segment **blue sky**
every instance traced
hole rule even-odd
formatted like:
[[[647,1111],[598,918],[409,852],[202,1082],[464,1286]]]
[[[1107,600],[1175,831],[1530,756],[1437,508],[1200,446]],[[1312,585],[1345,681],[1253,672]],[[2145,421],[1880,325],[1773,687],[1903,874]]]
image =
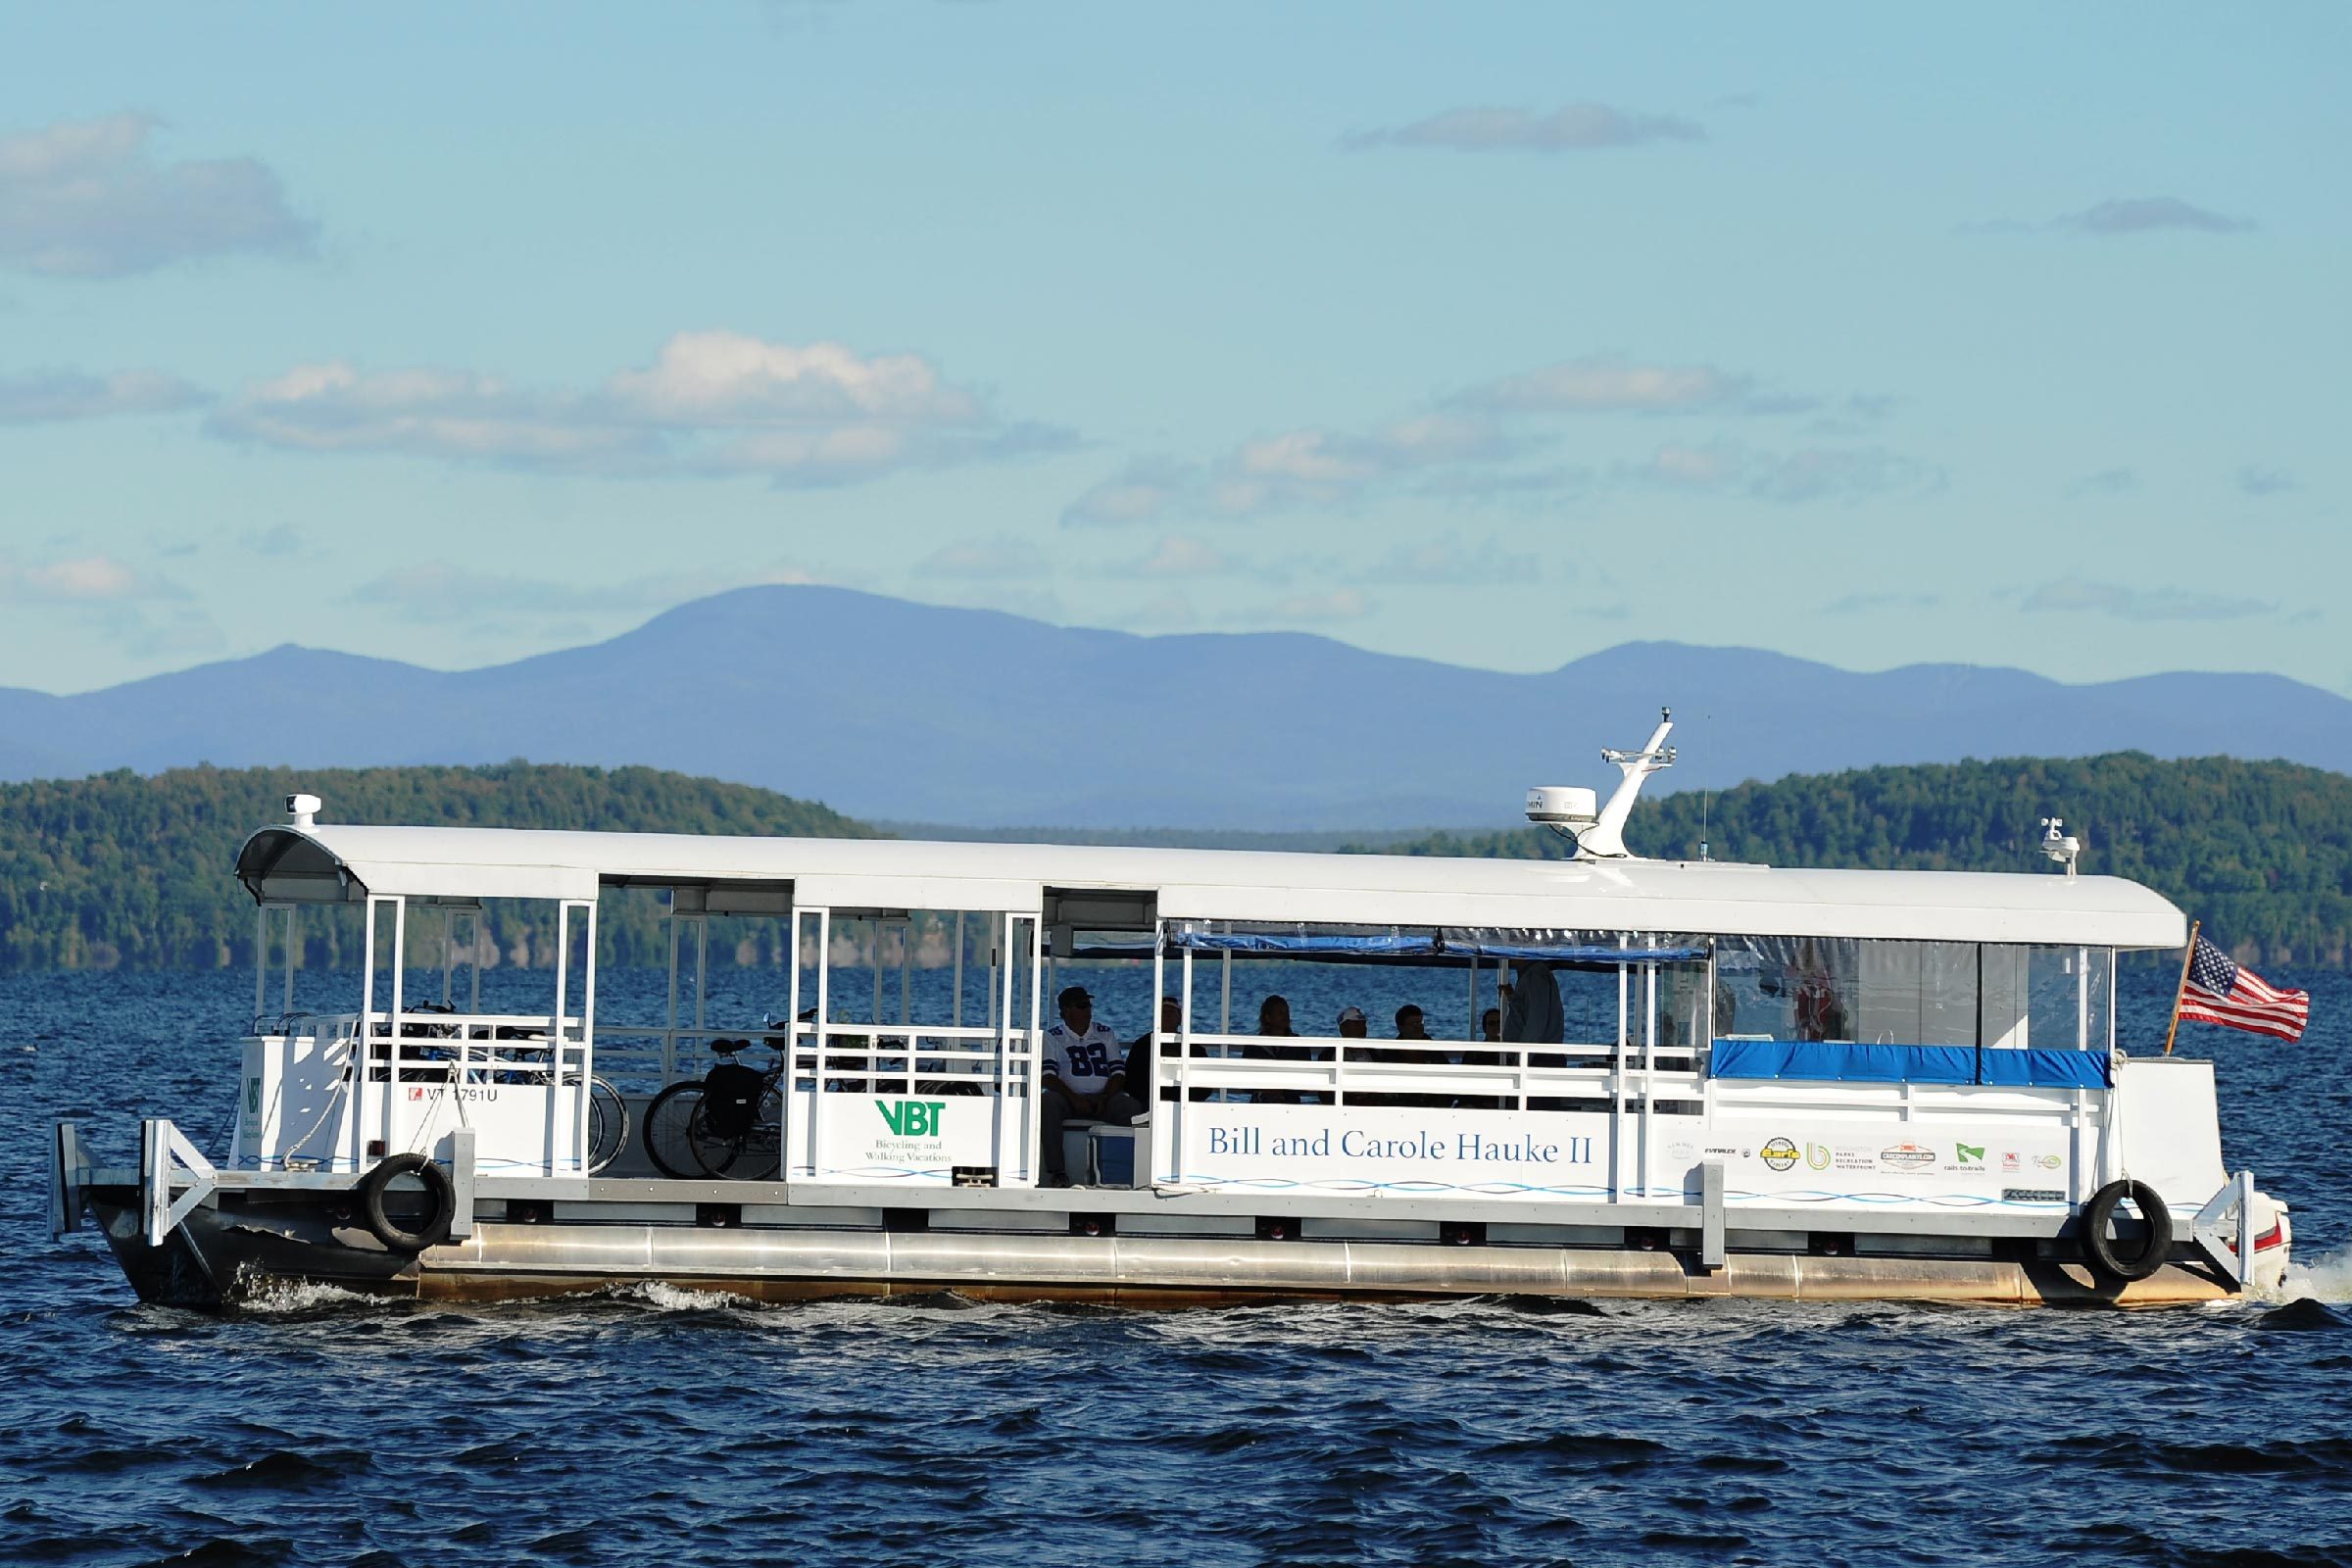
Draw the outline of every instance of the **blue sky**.
[[[1137,631],[1299,629],[1453,662],[1532,670],[1638,637],[1761,646],[1860,669],[1930,660],[2021,665],[2073,681],[2177,668],[2274,670],[2352,695],[2344,370],[2352,360],[2351,12],[2339,7],[1706,7],[841,4],[13,10],[0,55],[0,683],[67,692],[295,641],[446,666],[482,664],[615,633],[683,599],[753,581],[817,581]]]

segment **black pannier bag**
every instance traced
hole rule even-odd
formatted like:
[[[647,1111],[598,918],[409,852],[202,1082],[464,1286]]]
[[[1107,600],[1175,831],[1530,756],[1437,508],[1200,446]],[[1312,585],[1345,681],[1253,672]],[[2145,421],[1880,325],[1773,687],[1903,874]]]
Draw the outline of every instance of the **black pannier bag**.
[[[706,1126],[710,1134],[726,1140],[741,1137],[753,1127],[764,1079],[760,1072],[735,1062],[715,1064],[706,1075],[704,1101]]]

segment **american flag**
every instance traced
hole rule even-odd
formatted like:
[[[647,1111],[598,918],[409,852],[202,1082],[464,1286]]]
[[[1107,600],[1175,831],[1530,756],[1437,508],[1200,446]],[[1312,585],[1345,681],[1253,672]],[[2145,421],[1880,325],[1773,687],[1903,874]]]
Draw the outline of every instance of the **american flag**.
[[[2200,934],[2196,939],[2180,997],[2180,1018],[2205,1021],[2292,1041],[2299,1040],[2308,1020],[2309,994],[2305,991],[2277,989],[2233,961]]]

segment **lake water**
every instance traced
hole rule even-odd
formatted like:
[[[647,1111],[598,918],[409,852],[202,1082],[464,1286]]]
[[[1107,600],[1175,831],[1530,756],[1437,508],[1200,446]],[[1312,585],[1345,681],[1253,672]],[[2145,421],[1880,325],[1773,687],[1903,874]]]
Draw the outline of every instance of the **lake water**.
[[[0,977],[0,1218],[15,1246],[0,1274],[0,1562],[118,1565],[874,1563],[2028,1563],[2057,1560],[2249,1564],[2352,1563],[2352,979],[2271,973],[2313,990],[2314,1028],[2299,1046],[2186,1025],[2182,1049],[2219,1058],[2226,1152],[2294,1207],[2300,1266],[2284,1298],[2154,1313],[1766,1303],[1308,1305],[1166,1313],[934,1301],[762,1307],[656,1288],[563,1302],[485,1308],[416,1307],[301,1295],[230,1319],[138,1306],[94,1230],[51,1245],[43,1221],[48,1123],[80,1118],[103,1157],[128,1158],[140,1114],[171,1114],[202,1142],[225,1128],[251,978],[86,974]],[[1363,971],[1289,982],[1303,1024],[1354,1000],[1382,1018],[1402,999],[1459,1010],[1467,997]],[[2160,1045],[2171,970],[2126,975],[2123,1041],[2137,1054]],[[1088,976],[1122,1034],[1146,1023],[1148,969]],[[719,1004],[749,1022],[783,1005],[769,976],[719,971]],[[599,1010],[654,1014],[660,976],[607,975]],[[496,993],[546,982],[494,971]]]

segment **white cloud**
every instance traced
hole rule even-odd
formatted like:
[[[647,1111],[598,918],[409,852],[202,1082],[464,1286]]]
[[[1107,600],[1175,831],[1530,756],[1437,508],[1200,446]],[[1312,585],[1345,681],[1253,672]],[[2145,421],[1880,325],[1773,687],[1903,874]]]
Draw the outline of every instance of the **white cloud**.
[[[913,355],[861,356],[839,344],[791,345],[730,332],[707,331],[673,335],[648,368],[619,371],[592,390],[567,393],[527,392],[489,375],[430,368],[366,371],[342,360],[307,365],[247,389],[206,422],[220,438],[313,452],[380,452],[542,470],[646,476],[755,474],[794,486],[849,483],[906,468],[930,468],[1068,444],[1066,433],[995,417],[977,393],[946,383],[935,367]]]
[[[1078,497],[1062,513],[1065,527],[1157,522],[1175,514],[1232,520],[1283,510],[1324,508],[1352,504],[1374,485],[1416,473],[1502,460],[1516,449],[1498,426],[1484,416],[1433,414],[1397,419],[1359,433],[1307,427],[1249,440],[1206,465],[1162,458],[1145,459]]]
[[[1753,499],[1787,503],[1932,491],[1942,486],[1943,474],[1933,466],[1881,447],[1839,448],[1810,447],[1776,453],[1753,450],[1731,442],[1698,446],[1671,443],[1656,448],[1647,460],[1618,466],[1617,477],[1622,481],[1683,489],[1741,494]]]
[[[2220,595],[2169,587],[2145,588],[2069,577],[2034,588],[2023,596],[2022,609],[2031,612],[2096,613],[2135,622],[2223,621],[2275,615],[2281,608],[2277,601]]]
[[[802,346],[771,342],[732,331],[710,330],[678,333],[663,345],[651,368],[619,372],[609,383],[613,403],[651,422],[679,426],[760,426],[780,423],[962,423],[980,420],[983,412],[973,394],[945,384],[936,368],[918,356],[904,354],[861,357],[841,344],[822,342]]]
[[[1761,394],[1752,377],[1728,373],[1708,365],[1679,366],[1631,364],[1615,359],[1588,358],[1559,363],[1485,383],[1458,395],[1456,403],[1498,412],[1535,414],[1591,413],[1788,413],[1813,406],[1811,401]]]
[[[110,555],[103,553],[27,564],[0,558],[0,600],[28,604],[89,604],[184,597],[177,587],[131,566]]]
[[[149,145],[155,122],[130,114],[65,122],[0,139],[0,263],[43,274],[105,277],[147,271],[188,258],[234,253],[306,254],[313,244],[313,227],[290,211],[277,175],[260,162],[245,158],[159,164]]]
[[[1552,153],[1629,147],[1652,142],[1704,139],[1704,129],[1693,122],[1672,115],[1627,110],[1590,101],[1569,103],[1545,115],[1516,107],[1475,106],[1446,110],[1398,127],[1353,134],[1344,139],[1343,147],[1358,151],[1388,147],[1438,148],[1463,152],[1505,150]]]
[[[100,377],[58,368],[0,377],[0,424],[21,424],[99,418],[112,416],[163,413],[186,409],[203,401],[204,394],[190,384],[156,370],[132,370]]]

